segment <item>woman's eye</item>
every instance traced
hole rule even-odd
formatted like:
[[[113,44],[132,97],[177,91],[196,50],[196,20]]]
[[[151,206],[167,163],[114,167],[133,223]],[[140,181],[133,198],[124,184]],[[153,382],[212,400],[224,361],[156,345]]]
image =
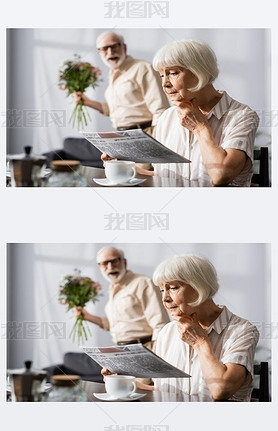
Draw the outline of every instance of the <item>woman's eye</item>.
[[[177,72],[171,72],[168,74],[173,75],[177,75],[179,73]]]
[[[175,287],[170,287],[170,290],[175,290],[179,288],[179,286],[173,286]]]

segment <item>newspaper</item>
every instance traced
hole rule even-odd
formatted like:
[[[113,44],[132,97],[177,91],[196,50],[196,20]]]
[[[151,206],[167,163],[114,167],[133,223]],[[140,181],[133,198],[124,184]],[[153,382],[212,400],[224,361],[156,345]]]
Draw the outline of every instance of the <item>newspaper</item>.
[[[154,378],[171,378],[192,377],[168,363],[141,344],[130,344],[128,345],[105,347],[81,347],[83,351],[99,364],[103,367],[108,369],[111,373],[115,373],[133,376],[143,378],[147,377]]]
[[[134,129],[136,130],[131,130],[111,132],[87,132],[81,131],[80,133],[101,152],[107,154],[112,158],[116,158],[120,160],[130,160],[139,163],[190,163],[190,161],[169,149],[140,129]]]

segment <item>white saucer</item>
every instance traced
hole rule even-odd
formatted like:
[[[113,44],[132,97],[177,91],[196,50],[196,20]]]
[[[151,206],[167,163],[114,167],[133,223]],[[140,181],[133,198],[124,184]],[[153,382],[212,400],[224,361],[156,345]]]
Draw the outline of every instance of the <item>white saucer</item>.
[[[127,397],[123,398],[115,398],[111,396],[107,393],[94,393],[93,395],[97,398],[104,401],[130,401],[137,400],[145,396],[147,394],[140,394],[135,392]]]
[[[94,181],[98,184],[102,186],[108,186],[112,187],[123,186],[135,186],[145,181],[145,179],[132,178],[132,179],[127,182],[123,183],[119,183],[117,184],[113,183],[109,180],[106,178],[93,178]]]

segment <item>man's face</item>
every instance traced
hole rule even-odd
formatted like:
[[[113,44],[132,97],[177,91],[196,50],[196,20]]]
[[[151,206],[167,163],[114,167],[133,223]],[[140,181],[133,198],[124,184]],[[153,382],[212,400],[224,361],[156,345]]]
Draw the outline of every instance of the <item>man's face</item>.
[[[97,48],[102,60],[108,67],[113,68],[118,68],[122,64],[126,57],[126,45],[121,42],[119,38],[115,35],[107,35],[102,38],[99,42]]]
[[[119,282],[122,279],[126,272],[126,259],[122,259],[119,254],[117,250],[107,249],[102,252],[98,257],[98,265],[104,278],[110,282],[113,283]]]

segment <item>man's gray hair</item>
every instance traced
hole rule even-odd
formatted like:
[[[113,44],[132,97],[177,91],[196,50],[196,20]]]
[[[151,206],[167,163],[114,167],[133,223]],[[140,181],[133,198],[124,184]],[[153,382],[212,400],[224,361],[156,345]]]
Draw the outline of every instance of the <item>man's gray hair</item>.
[[[154,284],[158,286],[159,285],[173,281],[178,281],[185,284],[189,284],[194,289],[198,295],[198,300],[188,305],[193,306],[197,306],[215,295],[219,287],[216,270],[209,260],[203,257],[187,254],[189,255],[178,255],[164,261],[158,265],[154,272],[153,277]]]
[[[119,256],[122,260],[125,259],[124,252],[121,250],[115,247],[111,247],[107,246],[102,248],[97,252],[96,259],[98,263],[98,258],[100,254],[107,250],[112,250],[116,251],[119,255]]]
[[[179,41],[175,41],[161,48],[156,54],[153,60],[153,66],[155,70],[163,69],[163,68],[176,66],[190,70],[198,79],[198,84],[192,88],[187,89],[193,92],[198,91],[214,81],[217,77],[219,73],[216,56],[212,49],[205,43],[193,40],[181,40]]]
[[[113,32],[105,32],[101,33],[97,38],[96,43],[96,45],[98,49],[99,45],[100,42],[104,37],[112,35],[116,36],[119,40],[119,42],[124,43],[122,44],[126,43],[124,41],[124,37],[121,35],[117,33]]]

